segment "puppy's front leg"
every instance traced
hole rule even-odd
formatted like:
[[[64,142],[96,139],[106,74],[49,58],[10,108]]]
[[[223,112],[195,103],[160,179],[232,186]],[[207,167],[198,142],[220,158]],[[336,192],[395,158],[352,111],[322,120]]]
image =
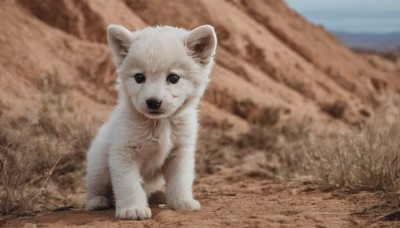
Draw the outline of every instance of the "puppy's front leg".
[[[111,178],[116,202],[116,217],[120,219],[134,219],[132,220],[141,219],[139,220],[151,218],[151,211],[148,206],[147,197],[141,183],[142,181],[139,170],[140,167],[131,159],[126,158],[123,153],[118,153],[114,155],[110,155],[109,160],[109,165],[111,174]]]
[[[181,209],[188,210],[199,210],[201,207],[199,202],[193,198],[192,192],[192,188],[194,177],[194,168],[195,164],[194,159],[194,146],[189,145],[187,146],[182,146],[176,150],[172,156],[167,160],[165,165],[163,169],[166,182],[166,191],[167,203],[172,209],[177,210]]]

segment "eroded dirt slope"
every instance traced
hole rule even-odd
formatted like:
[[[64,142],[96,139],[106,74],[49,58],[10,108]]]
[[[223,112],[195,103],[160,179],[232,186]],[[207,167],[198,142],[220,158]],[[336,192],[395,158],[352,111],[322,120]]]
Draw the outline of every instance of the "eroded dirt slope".
[[[370,117],[376,108],[390,103],[394,113],[398,112],[397,100],[388,100],[388,94],[392,94],[393,89],[384,74],[356,56],[322,28],[310,24],[280,1],[220,1],[200,0],[195,2],[196,8],[181,1],[170,1],[166,3],[158,0],[144,1],[119,0],[111,2],[103,0],[69,1],[31,1],[19,0],[2,2],[1,7],[3,25],[1,29],[1,49],[0,66],[4,76],[2,86],[9,88],[8,84],[14,83],[23,90],[37,90],[37,83],[49,74],[52,78],[56,73],[67,83],[73,84],[72,93],[91,105],[83,105],[92,110],[97,106],[115,104],[116,96],[113,91],[114,69],[106,43],[106,26],[110,23],[122,24],[133,30],[150,25],[166,24],[180,27],[191,28],[207,23],[214,25],[218,34],[219,44],[217,61],[210,86],[204,100],[216,109],[224,110],[218,113],[213,112],[213,116],[221,116],[233,122],[239,122],[242,130],[246,129],[246,122],[257,122],[264,110],[274,108],[281,109],[282,120],[289,116],[310,116],[318,122],[332,122],[338,119],[346,123],[357,123]],[[202,111],[205,116],[209,116],[206,109]]]

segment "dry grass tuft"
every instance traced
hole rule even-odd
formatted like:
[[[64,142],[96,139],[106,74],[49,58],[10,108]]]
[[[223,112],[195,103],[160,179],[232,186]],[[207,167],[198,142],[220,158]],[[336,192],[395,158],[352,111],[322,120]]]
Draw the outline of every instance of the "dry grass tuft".
[[[318,138],[308,142],[304,143],[300,150],[305,156],[305,168],[315,175],[319,183],[327,188],[332,187],[344,187],[350,190],[385,191],[392,192],[400,190],[400,122],[391,125],[379,122],[375,122],[366,126],[360,130],[354,130],[350,133],[332,133],[326,138]]]
[[[76,118],[76,114],[72,108],[69,97],[71,85],[61,81],[61,76],[55,71],[54,75],[49,75],[38,83],[38,88],[41,93],[41,100],[37,104],[38,109],[16,116],[5,111],[0,116],[0,216],[21,216],[30,215],[40,211],[56,208],[69,203],[65,196],[70,194],[82,186],[85,169],[85,156],[95,130],[89,126],[95,126],[96,124],[81,121]]]
[[[46,154],[36,151],[35,148],[25,143],[27,140],[26,135],[21,135],[17,141],[13,142],[9,139],[5,132],[1,131],[0,158],[0,216],[11,215],[22,216],[34,214],[38,209],[35,204],[41,196],[41,194],[61,157],[60,155],[56,156],[46,153]]]
[[[400,199],[399,192],[380,192],[376,193],[379,195],[379,200],[378,204],[372,206],[367,208],[360,212],[356,213],[357,214],[363,216],[372,217],[378,219],[384,219],[394,221],[399,221],[400,219]]]
[[[383,121],[377,121],[367,124],[361,128],[344,131],[338,130],[317,136],[312,134],[310,127],[312,123],[308,120],[302,121],[289,121],[270,126],[255,126],[248,132],[235,139],[228,140],[225,144],[230,146],[233,151],[263,151],[268,162],[272,154],[278,161],[277,169],[271,171],[279,178],[283,177],[288,178],[306,177],[311,178],[324,189],[328,190],[342,188],[353,192],[362,191],[370,191],[379,196],[379,204],[365,210],[364,214],[373,215],[378,218],[384,217],[388,219],[396,220],[400,219],[400,121],[390,124]],[[215,137],[220,143],[222,138]],[[270,168],[267,164],[265,167]]]
[[[198,147],[196,153],[196,172],[201,175],[204,174],[213,174],[216,170],[218,166],[229,166],[231,162],[232,154],[236,151],[233,146],[234,144],[234,138],[226,135],[224,131],[218,130],[209,130],[206,132],[202,132],[199,136]]]
[[[283,146],[294,143],[300,140],[304,140],[308,138],[310,134],[310,125],[312,124],[312,120],[308,118],[305,118],[300,120],[289,120],[284,123],[282,122],[277,122],[271,125],[270,124],[262,125],[253,125],[249,132],[240,135],[236,140],[236,145],[239,149],[242,148],[247,148],[251,147],[259,150],[263,150],[269,152],[280,152]]]
[[[82,187],[82,182],[85,175],[85,160],[86,151],[89,146],[94,130],[67,118],[57,122],[53,117],[45,116],[32,123],[28,123],[15,133],[16,132],[6,132],[6,129],[0,127],[0,215],[4,216],[8,215],[19,216],[31,215],[38,211],[49,209],[60,206],[58,204],[66,201],[61,199],[63,194],[74,192],[80,187]]]
[[[282,179],[283,173],[290,173],[294,171],[294,165],[288,161],[292,161],[295,165],[297,161],[293,158],[288,159],[288,154],[282,152],[286,145],[294,143],[307,138],[310,134],[311,119],[304,119],[300,120],[288,120],[284,122],[269,123],[264,125],[253,125],[248,132],[236,136],[232,136],[225,134],[230,129],[208,129],[204,132],[201,132],[199,136],[198,147],[196,155],[196,165],[198,174],[212,174],[221,167],[226,168],[241,169],[245,166],[249,167],[249,163],[245,164],[246,162],[255,163],[250,167],[255,171],[262,173],[268,173],[268,177]],[[261,174],[264,176],[252,175],[252,177],[260,177],[265,178],[265,174]]]
[[[375,121],[360,129],[356,129],[345,133],[332,133],[325,137],[321,138],[315,138],[306,142],[299,146],[292,148],[291,153],[298,154],[297,159],[301,159],[303,168],[305,172],[314,176],[316,182],[326,189],[343,188],[353,191],[369,191],[378,193],[380,197],[379,207],[374,207],[374,214],[381,214],[400,209],[400,122],[389,124],[382,121]],[[399,219],[398,215],[394,218]]]

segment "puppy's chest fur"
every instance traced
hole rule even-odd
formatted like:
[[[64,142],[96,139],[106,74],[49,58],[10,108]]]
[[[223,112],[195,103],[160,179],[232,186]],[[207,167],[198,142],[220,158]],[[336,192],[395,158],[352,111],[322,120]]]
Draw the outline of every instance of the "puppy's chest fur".
[[[149,121],[146,125],[139,128],[135,130],[135,135],[134,140],[130,142],[128,153],[142,166],[140,170],[142,177],[146,178],[150,178],[159,174],[163,165],[168,157],[171,156],[171,152],[174,146],[175,137],[175,133],[173,130],[171,121]]]

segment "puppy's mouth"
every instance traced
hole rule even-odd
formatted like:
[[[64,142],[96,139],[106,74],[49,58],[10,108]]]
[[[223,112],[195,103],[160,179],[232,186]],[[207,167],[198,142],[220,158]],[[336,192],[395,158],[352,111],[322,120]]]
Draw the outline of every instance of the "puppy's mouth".
[[[152,115],[161,115],[164,113],[161,111],[149,111],[148,113]]]
[[[148,118],[153,119],[161,119],[166,117],[169,115],[166,115],[165,111],[163,111],[157,110],[159,111],[152,110],[148,110],[145,114]]]

